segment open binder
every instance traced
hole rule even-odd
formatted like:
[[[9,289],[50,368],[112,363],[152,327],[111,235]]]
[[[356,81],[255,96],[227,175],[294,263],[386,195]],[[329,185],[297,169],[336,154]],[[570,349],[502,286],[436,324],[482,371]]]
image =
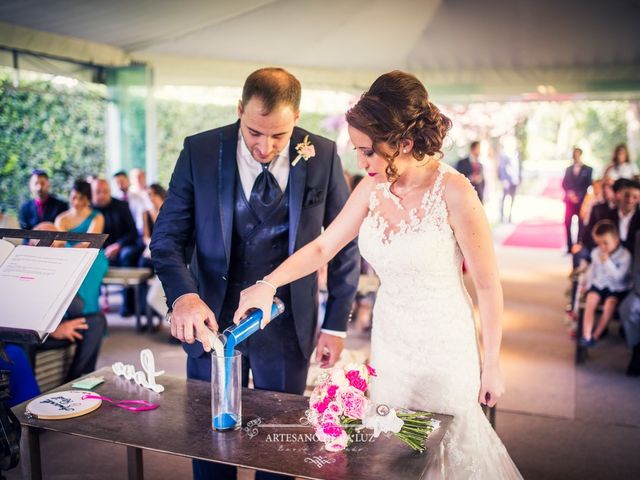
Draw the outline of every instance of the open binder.
[[[0,317],[0,341],[22,343],[41,343],[51,331],[55,330],[89,270],[108,234],[82,234],[78,233],[0,229],[0,303],[2,310]],[[50,246],[56,241],[89,242],[89,248],[55,248]],[[37,246],[21,245],[15,246],[4,238],[35,239],[39,241]]]

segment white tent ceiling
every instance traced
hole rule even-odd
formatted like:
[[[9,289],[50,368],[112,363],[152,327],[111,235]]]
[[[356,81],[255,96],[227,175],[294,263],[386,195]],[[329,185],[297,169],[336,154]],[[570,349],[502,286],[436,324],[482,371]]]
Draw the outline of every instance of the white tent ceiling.
[[[538,85],[551,85],[556,92],[640,92],[640,1],[636,0],[394,0],[182,0],[2,0],[0,8],[0,47],[93,63],[116,66],[138,61],[152,64],[157,84],[240,84],[248,72],[262,65],[283,65],[299,75],[305,85],[362,89],[381,72],[396,68],[412,71],[444,92],[476,94],[535,92]]]

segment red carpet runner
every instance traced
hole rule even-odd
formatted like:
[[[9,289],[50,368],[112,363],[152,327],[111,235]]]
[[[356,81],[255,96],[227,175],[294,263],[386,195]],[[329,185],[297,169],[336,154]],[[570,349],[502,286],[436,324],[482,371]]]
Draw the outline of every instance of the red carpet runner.
[[[565,240],[564,225],[559,223],[552,223],[547,221],[541,222],[536,222],[531,220],[519,224],[511,234],[504,240],[503,245],[508,246],[516,246],[538,248],[546,248],[557,249],[562,248],[565,244]]]
[[[562,222],[555,222],[545,219],[530,219],[518,224],[512,233],[503,241],[503,245],[508,246],[516,246],[536,248],[542,248],[559,249],[566,245],[564,226]],[[562,200],[563,196],[563,191],[561,185],[562,178],[551,178],[539,196],[553,199]],[[559,204],[559,208],[564,208],[563,204]]]

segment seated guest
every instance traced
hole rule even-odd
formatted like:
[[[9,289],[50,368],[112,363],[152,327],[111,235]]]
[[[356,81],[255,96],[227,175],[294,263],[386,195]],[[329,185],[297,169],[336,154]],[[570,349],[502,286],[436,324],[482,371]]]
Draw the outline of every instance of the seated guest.
[[[148,187],[147,192],[152,208],[145,211],[143,217],[143,242],[146,248],[144,254],[145,259],[150,257],[149,246],[154,225],[160,210],[167,196],[167,191],[160,184],[155,183]]]
[[[101,313],[95,313],[89,314],[83,313],[87,310],[83,301],[80,296],[76,295],[60,324],[49,336],[44,343],[36,346],[32,359],[35,359],[35,351],[50,350],[69,347],[72,343],[76,345],[76,350],[65,381],[67,382],[86,374],[94,371],[104,335],[106,331],[106,317]]]
[[[166,190],[160,185],[155,183],[147,188],[147,194],[152,206],[152,208],[144,212],[143,219],[143,242],[145,248],[138,264],[141,267],[149,268],[153,270],[153,264],[149,247],[154,226],[161,207],[167,195]],[[141,310],[146,308],[148,293],[147,284],[142,284],[139,289],[140,298],[138,299]],[[158,295],[154,289],[154,295]],[[159,282],[155,282],[159,285]]]
[[[36,225],[44,221],[53,222],[57,215],[68,209],[67,203],[50,194],[50,183],[48,175],[44,170],[33,170],[29,182],[29,188],[33,198],[22,205],[19,214],[20,228],[31,230]]]
[[[632,350],[632,356],[626,372],[627,376],[640,376],[640,255],[634,255],[631,275],[633,286],[632,290],[622,302],[619,307],[620,318],[623,326],[627,343]],[[636,236],[636,241],[635,251],[640,253],[640,236]]]
[[[67,211],[63,212],[57,216],[54,223],[57,228],[62,231],[69,231],[81,233],[102,233],[104,229],[104,216],[99,212],[91,207],[91,187],[89,183],[83,180],[76,180],[73,185],[70,195],[69,203],[70,207]]]
[[[606,328],[615,311],[618,304],[626,295],[631,287],[630,269],[632,257],[628,250],[621,243],[619,234],[614,223],[609,220],[601,220],[595,227],[593,232],[594,240],[597,246],[591,253],[591,263],[587,272],[587,294],[585,302],[582,336],[579,343],[583,346],[593,347]],[[597,326],[594,330],[596,308],[603,302],[603,311]]]
[[[117,171],[113,177],[118,189],[113,193],[114,198],[127,202],[130,210],[135,222],[138,233],[141,235],[143,228],[143,219],[144,213],[148,208],[147,203],[141,194],[133,190],[126,172],[122,171]]]
[[[132,168],[129,173],[130,183],[129,191],[138,194],[144,200],[145,204],[147,210],[153,209],[153,207],[149,194],[148,186],[146,180],[146,174],[144,170],[139,168]]]
[[[623,182],[622,188],[619,188],[619,196],[617,214],[617,226],[623,246],[633,255],[635,248],[635,239],[637,232],[640,227],[640,210],[638,206],[640,203],[640,183],[634,180],[620,179],[619,182]]]
[[[580,226],[579,231],[584,229],[584,228],[588,223],[591,215],[591,211],[594,206],[599,205],[605,202],[603,183],[602,179],[597,179],[592,182],[590,189],[589,187],[581,206],[579,213]],[[581,238],[580,233],[577,238]]]
[[[40,394],[40,390],[35,378],[34,372],[24,348],[20,345],[12,344],[4,344],[4,356],[0,354],[0,369],[9,371],[9,396],[5,401],[5,406],[10,408],[34,397]]]
[[[612,221],[617,227],[623,246],[633,254],[634,253],[636,232],[640,227],[640,211],[638,207],[640,200],[640,184],[636,180],[620,179],[613,183],[614,201],[613,208],[608,201],[595,205],[592,209],[589,221],[583,232],[581,243],[585,249],[581,257],[587,259],[590,253],[596,246],[592,234],[594,227],[600,220],[607,219]],[[607,194],[605,181],[605,199]]]
[[[95,179],[92,184],[92,200],[94,208],[104,216],[104,233],[110,234],[104,245],[104,252],[111,266],[128,267],[136,267],[138,263],[142,249],[135,223],[127,203],[112,197],[109,183],[103,179]],[[123,290],[123,303],[120,315],[125,316],[133,315],[134,296],[130,287]]]
[[[103,233],[105,220],[103,215],[91,207],[91,186],[85,180],[77,180],[73,185],[70,196],[70,202],[71,208],[57,217],[55,223],[57,228],[63,231],[79,233]],[[80,288],[78,293],[85,302],[85,313],[94,313],[100,311],[99,305],[100,287],[109,265],[108,261],[103,250],[101,249]],[[70,246],[87,246],[81,244]]]

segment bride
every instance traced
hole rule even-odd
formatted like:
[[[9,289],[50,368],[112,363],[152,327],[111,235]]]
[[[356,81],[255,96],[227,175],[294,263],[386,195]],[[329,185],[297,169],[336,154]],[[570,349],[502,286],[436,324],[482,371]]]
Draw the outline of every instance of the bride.
[[[451,123],[429,99],[425,87],[411,74],[395,71],[380,76],[346,115],[351,140],[357,152],[358,164],[369,174],[355,189],[341,213],[320,237],[297,252],[263,280],[244,291],[233,322],[238,322],[249,309],[258,308],[264,312],[263,327],[270,320],[269,313],[276,288],[314,272],[334,257],[340,249],[358,235],[361,254],[377,272],[381,283],[374,309],[371,362],[379,373],[371,392],[371,401],[393,406],[434,411],[455,415],[438,452],[429,452],[426,478],[511,479],[522,478],[502,443],[482,412],[480,404],[494,406],[505,389],[499,365],[503,301],[490,229],[477,194],[466,178],[440,161],[442,145]],[[480,356],[471,301],[463,283],[461,267],[463,258],[477,290],[479,311],[483,334],[483,357]]]

